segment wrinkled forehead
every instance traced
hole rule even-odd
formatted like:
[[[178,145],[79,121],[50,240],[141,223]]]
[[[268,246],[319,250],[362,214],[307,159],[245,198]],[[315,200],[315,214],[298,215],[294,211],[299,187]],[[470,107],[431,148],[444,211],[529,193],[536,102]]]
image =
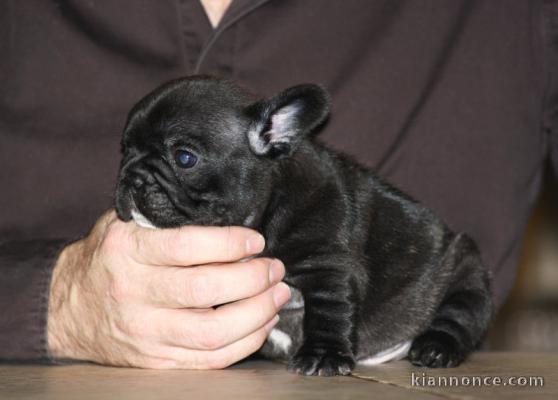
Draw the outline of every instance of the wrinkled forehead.
[[[168,146],[175,146],[180,145],[191,146],[205,150],[220,149],[225,150],[229,147],[244,144],[248,122],[241,111],[233,109],[213,108],[204,106],[192,105],[194,106],[182,108],[175,113],[164,118],[160,122],[158,129],[160,139]]]
[[[210,91],[193,91],[177,90],[159,98],[157,102],[151,106],[145,115],[142,129],[137,130],[136,134],[142,136],[146,143],[156,141],[167,146],[182,145],[197,147],[207,151],[219,147],[244,144],[244,133],[247,129],[248,121],[243,111],[247,104],[245,99],[233,96],[229,93],[217,93]]]

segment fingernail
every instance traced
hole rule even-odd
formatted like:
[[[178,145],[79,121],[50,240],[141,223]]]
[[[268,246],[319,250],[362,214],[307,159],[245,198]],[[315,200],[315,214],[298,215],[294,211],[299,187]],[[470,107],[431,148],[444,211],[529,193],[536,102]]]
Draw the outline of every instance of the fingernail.
[[[282,280],[285,274],[285,270],[284,266],[282,262],[276,259],[270,263],[269,270],[269,280],[270,284],[274,284],[277,283]]]
[[[246,249],[249,254],[255,254],[259,253],[264,250],[265,244],[265,240],[261,234],[255,234],[248,238],[246,244]]]
[[[273,297],[274,295],[274,300],[275,304],[278,309],[284,305],[290,298],[291,296],[291,292],[289,286],[282,282],[279,282],[275,287]]]
[[[264,327],[265,331],[269,334],[273,328],[278,322],[280,318],[279,315],[275,315],[275,317],[267,323]]]

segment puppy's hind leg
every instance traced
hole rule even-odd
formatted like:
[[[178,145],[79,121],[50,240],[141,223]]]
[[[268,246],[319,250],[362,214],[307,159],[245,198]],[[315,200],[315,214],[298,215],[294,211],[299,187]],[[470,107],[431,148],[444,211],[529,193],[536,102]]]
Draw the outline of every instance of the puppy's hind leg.
[[[481,261],[478,249],[472,239],[463,234],[458,234],[449,245],[441,265],[444,272],[453,270],[452,278],[444,299],[434,317],[433,321],[428,329],[414,339],[409,354],[410,361],[415,365],[435,368],[440,367],[453,367],[458,365],[479,343],[486,331],[492,315],[492,306],[489,273]]]

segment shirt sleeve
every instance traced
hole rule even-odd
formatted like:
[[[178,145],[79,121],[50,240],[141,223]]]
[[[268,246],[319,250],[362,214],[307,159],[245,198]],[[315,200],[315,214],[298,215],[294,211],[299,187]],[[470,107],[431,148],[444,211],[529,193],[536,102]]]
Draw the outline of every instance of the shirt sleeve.
[[[12,242],[0,242],[0,361],[49,362],[47,350],[47,338],[46,334],[47,322],[48,300],[52,270],[60,252],[69,242],[65,240],[49,239],[47,240],[32,240]]]

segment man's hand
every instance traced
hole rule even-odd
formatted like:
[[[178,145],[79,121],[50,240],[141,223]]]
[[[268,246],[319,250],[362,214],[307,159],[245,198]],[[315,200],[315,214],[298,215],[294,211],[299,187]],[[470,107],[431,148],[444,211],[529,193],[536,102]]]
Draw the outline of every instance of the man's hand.
[[[237,260],[262,252],[265,240],[256,232],[242,227],[186,227],[177,229],[151,230],[118,220],[112,211],[102,216],[88,237],[65,248],[55,266],[51,286],[48,317],[48,344],[52,357],[94,361],[103,364],[152,368],[172,368],[205,369],[223,368],[258,350],[277,321],[277,312],[290,296],[288,286],[280,282],[284,275],[284,266],[277,260],[258,258],[243,262]]]

